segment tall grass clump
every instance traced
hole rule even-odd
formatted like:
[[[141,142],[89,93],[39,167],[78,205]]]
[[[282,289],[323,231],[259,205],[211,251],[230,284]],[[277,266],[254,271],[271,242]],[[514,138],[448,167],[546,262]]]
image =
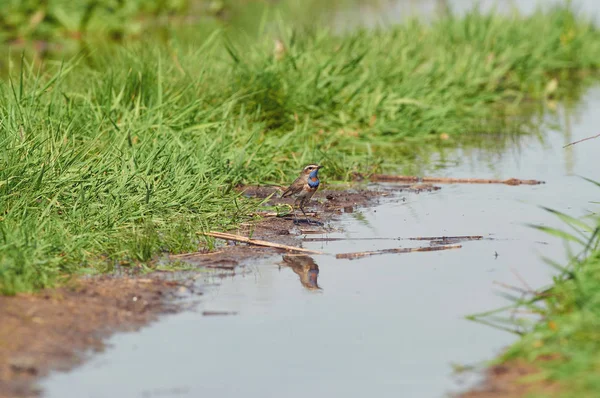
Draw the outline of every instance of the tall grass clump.
[[[5,80],[0,81],[0,292],[7,293],[33,290],[54,284],[60,275],[111,270],[117,262],[148,264],[160,253],[193,250],[198,247],[197,230],[230,228],[247,219],[257,203],[240,197],[235,188],[246,183],[287,183],[303,163],[325,162],[328,178],[345,179],[351,171],[394,167],[430,142],[437,143],[443,133],[453,142],[482,131],[503,134],[520,129],[510,122],[525,101],[565,95],[563,83],[596,70],[600,61],[600,33],[593,25],[577,19],[571,10],[559,8],[525,17],[486,15],[474,12],[462,17],[447,16],[428,26],[417,21],[379,31],[359,31],[340,37],[328,32],[281,28],[278,37],[286,49],[275,57],[271,35],[254,40],[217,31],[191,39],[175,31],[166,44],[151,42],[95,49],[91,54],[59,62],[50,60],[40,66],[25,59],[12,65]]]

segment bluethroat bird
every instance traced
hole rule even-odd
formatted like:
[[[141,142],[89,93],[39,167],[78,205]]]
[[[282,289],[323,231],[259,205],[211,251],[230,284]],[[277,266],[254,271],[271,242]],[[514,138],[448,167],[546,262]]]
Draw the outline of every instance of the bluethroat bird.
[[[282,194],[282,198],[289,197],[295,197],[294,207],[298,203],[300,209],[306,218],[306,220],[310,223],[304,209],[304,205],[308,203],[318,188],[320,183],[318,176],[318,172],[323,166],[314,164],[310,164],[303,169],[299,176]],[[294,219],[296,219],[295,209],[294,211]]]

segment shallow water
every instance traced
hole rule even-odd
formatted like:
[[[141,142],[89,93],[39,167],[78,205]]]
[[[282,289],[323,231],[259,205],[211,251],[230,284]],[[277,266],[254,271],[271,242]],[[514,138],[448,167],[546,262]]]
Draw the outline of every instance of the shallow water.
[[[577,176],[597,178],[600,139],[562,149],[565,144],[597,133],[600,122],[600,88],[593,88],[573,112],[558,108],[561,129],[544,133],[544,143],[534,136],[522,137],[511,150],[498,154],[485,150],[464,150],[437,162],[427,174],[456,177],[531,178],[548,182],[539,186],[471,185],[447,185],[432,193],[395,194],[378,205],[347,214],[331,225],[340,230],[325,236],[348,239],[334,242],[305,242],[304,246],[329,253],[311,257],[318,266],[318,289],[312,289],[316,272],[298,274],[282,263],[281,254],[247,268],[243,274],[223,279],[209,275],[198,282],[204,291],[197,309],[168,317],[140,332],[114,335],[109,341],[109,348],[73,372],[53,374],[41,383],[47,397],[282,397],[362,397],[367,394],[379,397],[439,397],[471,386],[479,380],[476,374],[453,375],[452,364],[479,364],[492,357],[517,338],[513,334],[465,320],[465,315],[504,306],[507,300],[498,295],[499,283],[538,288],[550,282],[553,270],[542,262],[541,255],[560,261],[566,257],[562,242],[526,226],[529,222],[560,227],[559,221],[537,206],[544,205],[579,217],[598,210],[598,189]],[[353,260],[337,260],[330,254],[427,244],[420,242],[393,239],[401,237],[480,234],[494,239],[462,243],[462,249],[438,252],[382,255]],[[202,313],[214,311],[237,312],[231,316],[207,316]],[[360,240],[374,237],[390,240]]]
[[[244,274],[224,279],[208,276],[199,284],[210,283],[197,310],[170,316],[140,332],[116,335],[109,340],[110,348],[73,372],[53,375],[42,384],[47,397],[150,397],[155,396],[282,397],[379,396],[439,397],[474,384],[477,375],[453,376],[451,363],[478,364],[492,357],[515,339],[515,335],[463,319],[465,315],[505,305],[496,282],[537,288],[549,282],[553,270],[542,262],[541,254],[559,260],[565,258],[563,243],[524,225],[528,223],[561,226],[558,221],[537,206],[542,204],[579,217],[597,209],[598,189],[576,176],[597,177],[597,157],[600,139],[562,149],[563,144],[594,134],[600,122],[600,88],[594,88],[584,99],[584,105],[565,116],[565,111],[559,108],[562,130],[548,132],[545,144],[535,137],[523,137],[517,150],[499,155],[475,150],[455,154],[463,165],[435,171],[437,175],[543,179],[548,183],[537,186],[471,185],[446,185],[439,192],[395,195],[379,205],[346,215],[333,225],[342,230],[326,236],[349,239],[332,242],[307,242],[303,245],[329,254],[424,244],[401,240],[359,240],[373,237],[390,238],[439,235],[485,235],[495,239],[466,242],[460,250],[438,252],[382,255],[353,260],[337,260],[331,255],[312,256],[319,269],[317,290],[301,283],[301,277],[282,263],[281,254],[247,269]],[[232,316],[204,316],[203,311],[238,312]]]

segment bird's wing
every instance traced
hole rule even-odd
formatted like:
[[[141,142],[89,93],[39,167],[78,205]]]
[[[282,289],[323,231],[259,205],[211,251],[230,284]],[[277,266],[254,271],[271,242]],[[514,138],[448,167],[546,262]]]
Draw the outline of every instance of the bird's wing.
[[[301,192],[304,184],[301,178],[299,177],[288,187],[286,191],[284,191],[281,197],[284,198]]]

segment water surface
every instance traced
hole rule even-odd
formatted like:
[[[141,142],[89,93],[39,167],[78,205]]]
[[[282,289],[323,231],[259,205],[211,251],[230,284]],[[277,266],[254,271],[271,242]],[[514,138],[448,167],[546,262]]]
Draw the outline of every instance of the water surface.
[[[347,239],[333,242],[306,242],[304,246],[328,253],[311,258],[318,267],[318,289],[314,289],[315,265],[297,273],[283,263],[281,254],[248,267],[243,274],[223,279],[209,275],[198,281],[205,293],[196,310],[167,317],[137,333],[118,334],[109,339],[109,348],[73,372],[53,374],[41,384],[47,397],[274,397],[365,397],[442,397],[478,382],[477,375],[454,376],[451,364],[479,364],[491,358],[516,339],[515,335],[465,320],[463,316],[505,305],[507,301],[497,294],[500,283],[537,288],[548,283],[554,271],[541,260],[542,254],[560,261],[566,257],[563,243],[524,225],[531,223],[560,226],[558,221],[537,206],[544,205],[579,217],[597,210],[598,189],[577,176],[597,177],[600,139],[562,149],[566,143],[595,134],[600,123],[600,88],[591,89],[575,112],[558,107],[559,129],[544,133],[545,140],[523,136],[513,148],[503,153],[476,149],[457,151],[433,164],[427,174],[456,177],[526,178],[544,180],[548,183],[539,186],[453,185],[431,193],[392,195],[380,204],[343,216],[331,226],[339,230],[325,236]],[[401,237],[480,234],[494,239],[463,243],[461,250],[376,256],[353,260],[336,260],[333,253],[413,246],[426,243],[393,239]],[[577,3],[596,16],[599,7],[590,0]],[[524,13],[533,10],[535,1],[518,1]],[[232,316],[203,316],[203,312],[237,312]],[[450,3],[460,10],[473,2],[455,0]],[[423,7],[434,7],[434,2],[418,2]],[[391,7],[390,19],[399,17]],[[389,240],[361,240],[376,237]],[[483,8],[494,2],[483,1]]]
[[[118,334],[109,340],[110,348],[73,372],[53,375],[42,384],[47,397],[148,397],[152,396],[277,397],[362,397],[368,394],[380,397],[441,397],[477,382],[477,376],[459,377],[453,375],[451,363],[477,364],[490,358],[516,339],[515,335],[465,320],[463,316],[507,304],[498,294],[498,282],[520,286],[540,287],[550,282],[552,271],[540,258],[542,254],[560,260],[566,257],[562,243],[524,225],[530,223],[560,226],[559,222],[536,205],[545,205],[579,217],[597,209],[598,189],[576,175],[596,176],[600,139],[562,149],[564,143],[594,134],[600,122],[600,88],[591,90],[580,107],[565,117],[565,111],[559,108],[560,131],[548,131],[545,143],[534,137],[523,137],[517,150],[498,155],[482,151],[457,152],[448,163],[462,165],[436,171],[436,175],[542,179],[548,183],[539,186],[451,185],[430,193],[394,195],[378,205],[345,215],[332,226],[341,230],[325,236],[349,239],[332,242],[307,242],[304,246],[329,253],[312,257],[319,270],[318,289],[314,289],[277,256],[249,267],[244,274],[222,279],[208,275],[201,283],[216,283],[206,288],[197,310],[168,317],[138,333]],[[463,243],[462,250],[375,256],[354,260],[337,260],[330,254],[422,244],[392,238],[437,235],[471,235],[483,234],[495,239]],[[233,316],[203,316],[204,311],[238,312]],[[391,238],[387,240],[359,240],[372,237]]]

